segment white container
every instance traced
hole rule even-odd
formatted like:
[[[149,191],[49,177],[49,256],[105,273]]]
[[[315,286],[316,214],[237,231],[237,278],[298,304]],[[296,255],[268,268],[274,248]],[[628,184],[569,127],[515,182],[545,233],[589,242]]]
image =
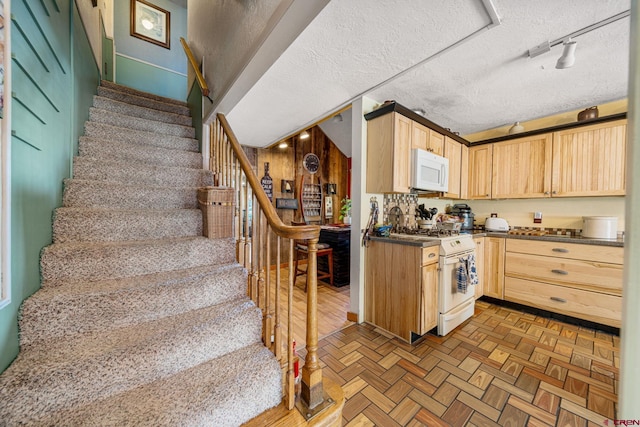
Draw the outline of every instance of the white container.
[[[608,239],[617,239],[617,224],[618,218],[610,216],[584,216],[583,219],[582,236],[587,238]]]

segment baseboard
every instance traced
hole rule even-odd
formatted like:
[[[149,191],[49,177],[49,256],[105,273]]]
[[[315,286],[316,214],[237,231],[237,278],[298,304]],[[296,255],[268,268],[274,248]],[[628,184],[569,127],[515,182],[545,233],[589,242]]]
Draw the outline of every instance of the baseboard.
[[[357,324],[358,320],[358,314],[356,313],[351,312],[347,312],[347,320],[349,321],[356,322]]]

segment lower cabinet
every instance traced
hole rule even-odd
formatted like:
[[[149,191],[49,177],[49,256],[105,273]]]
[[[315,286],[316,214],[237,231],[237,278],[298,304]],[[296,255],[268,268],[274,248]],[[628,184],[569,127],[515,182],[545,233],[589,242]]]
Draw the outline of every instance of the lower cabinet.
[[[508,239],[506,243],[506,254],[504,266],[504,299],[510,301],[582,319],[616,327],[621,327],[623,264],[623,247],[596,246],[577,244]]]
[[[365,296],[365,321],[381,328],[408,342],[412,342],[412,333],[422,335],[437,326],[438,310],[438,263],[439,247],[435,246],[426,248],[387,242],[371,241],[366,251]]]
[[[504,299],[505,246],[505,238],[501,237],[486,237],[484,244],[484,280],[483,291],[485,296],[491,297],[499,299]]]

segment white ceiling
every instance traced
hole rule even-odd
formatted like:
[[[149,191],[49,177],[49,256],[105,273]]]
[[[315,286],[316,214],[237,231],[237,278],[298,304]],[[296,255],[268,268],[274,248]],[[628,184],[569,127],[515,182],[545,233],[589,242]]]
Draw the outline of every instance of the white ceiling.
[[[562,52],[562,44],[535,58],[528,58],[527,50],[548,40],[554,40],[628,9],[630,0],[491,0],[501,19],[501,24],[485,30],[492,22],[481,0],[391,0],[381,1],[359,0],[332,0],[227,115],[241,143],[254,146],[266,146],[333,113],[363,95],[382,102],[391,98],[410,109],[423,109],[431,121],[464,135],[519,121],[524,121],[624,98],[627,93],[629,42],[629,17],[577,37],[576,63],[571,69],[555,70],[555,63]],[[474,37],[457,43],[475,33]],[[350,128],[342,133],[350,135]]]

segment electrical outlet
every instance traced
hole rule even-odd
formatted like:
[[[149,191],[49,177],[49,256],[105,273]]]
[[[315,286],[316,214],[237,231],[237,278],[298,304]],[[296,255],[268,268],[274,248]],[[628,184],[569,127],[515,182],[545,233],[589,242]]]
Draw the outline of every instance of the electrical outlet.
[[[536,223],[541,223],[542,221],[542,212],[534,212],[533,222]]]

